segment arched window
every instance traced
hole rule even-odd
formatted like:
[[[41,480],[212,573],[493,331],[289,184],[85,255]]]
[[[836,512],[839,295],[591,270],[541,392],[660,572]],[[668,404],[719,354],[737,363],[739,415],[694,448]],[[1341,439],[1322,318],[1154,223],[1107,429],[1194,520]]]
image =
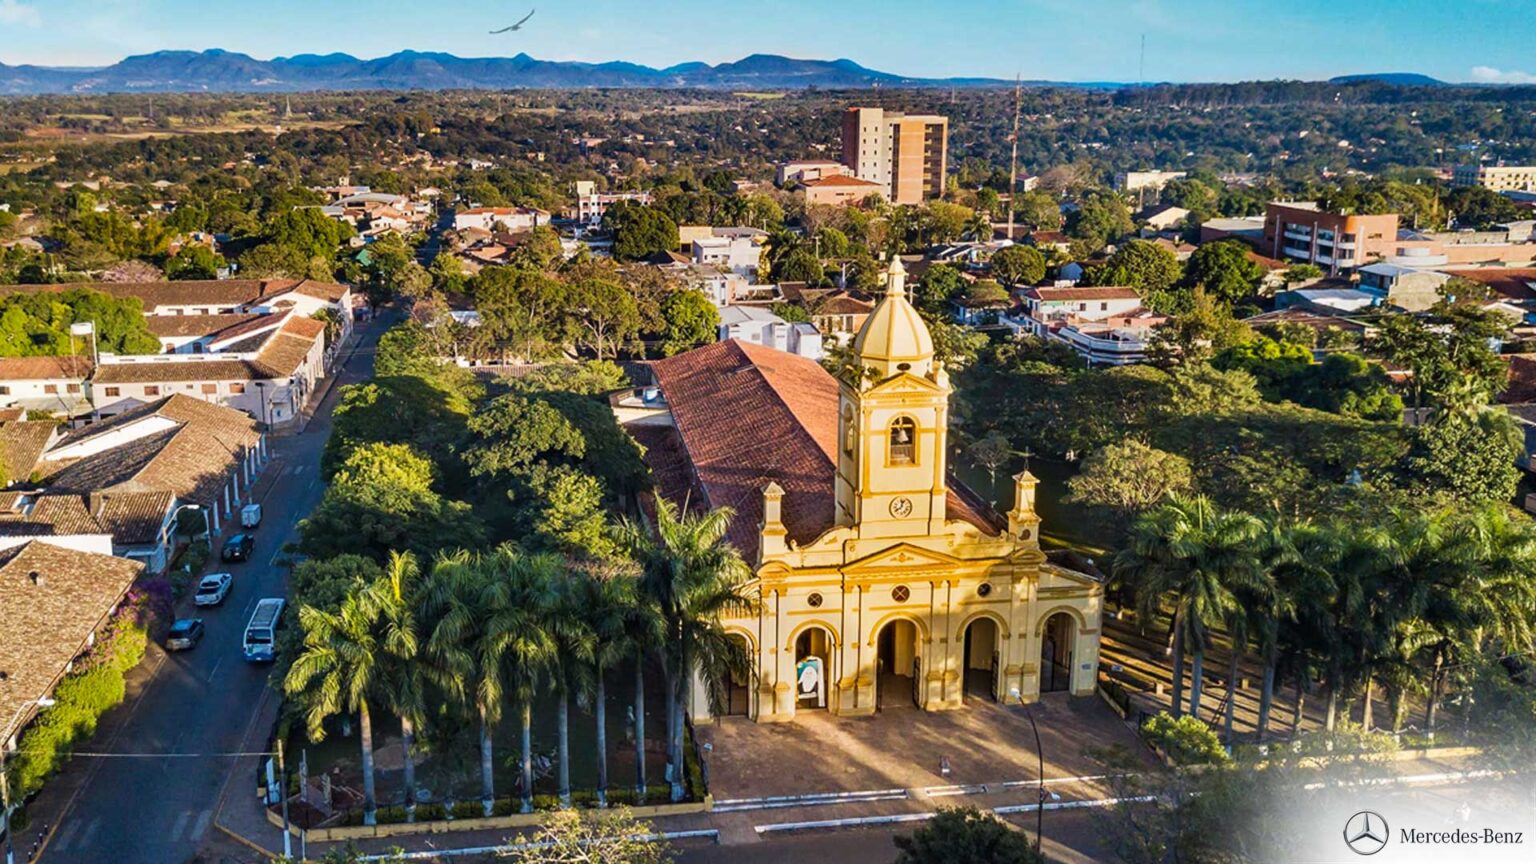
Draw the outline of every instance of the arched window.
[[[854,414],[851,408],[845,407],[842,415],[843,433],[843,449],[848,456],[854,456],[856,448],[857,436],[857,430],[855,426]]]
[[[908,465],[915,464],[917,427],[914,420],[908,417],[898,417],[890,426],[889,463],[893,465]]]

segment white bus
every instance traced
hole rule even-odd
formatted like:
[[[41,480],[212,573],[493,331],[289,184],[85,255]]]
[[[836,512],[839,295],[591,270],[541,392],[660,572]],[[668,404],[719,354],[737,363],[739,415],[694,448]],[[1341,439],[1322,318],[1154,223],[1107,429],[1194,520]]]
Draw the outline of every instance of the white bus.
[[[282,598],[262,598],[257,604],[245,632],[243,642],[245,659],[249,661],[271,662],[274,658],[276,632],[281,623],[285,602]]]

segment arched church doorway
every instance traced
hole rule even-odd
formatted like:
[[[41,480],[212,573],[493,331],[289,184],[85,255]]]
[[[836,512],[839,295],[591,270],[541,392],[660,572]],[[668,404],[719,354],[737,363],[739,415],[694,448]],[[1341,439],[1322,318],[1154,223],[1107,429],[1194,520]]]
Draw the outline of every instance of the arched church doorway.
[[[795,641],[794,698],[795,710],[825,710],[828,706],[833,673],[831,660],[833,655],[834,640],[830,631],[818,626],[812,626],[800,633]]]
[[[746,670],[733,670],[727,676],[726,685],[725,716],[749,716],[751,708],[751,681],[750,672]],[[755,668],[756,663],[752,655],[751,644],[745,637],[738,634],[732,634],[729,638],[739,643],[751,660],[749,666]]]
[[[921,707],[922,658],[918,640],[918,627],[910,620],[897,619],[889,622],[881,628],[876,637],[877,650],[876,655],[876,709],[912,706]]]
[[[1048,618],[1042,632],[1040,668],[1041,672],[1041,692],[1056,692],[1069,690],[1071,686],[1071,675],[1075,637],[1075,627],[1073,618],[1065,612],[1058,612]]]
[[[987,699],[995,702],[998,698],[998,674],[1001,644],[999,629],[995,621],[987,617],[979,617],[967,625],[964,636],[963,647],[964,695],[966,699],[976,698]]]

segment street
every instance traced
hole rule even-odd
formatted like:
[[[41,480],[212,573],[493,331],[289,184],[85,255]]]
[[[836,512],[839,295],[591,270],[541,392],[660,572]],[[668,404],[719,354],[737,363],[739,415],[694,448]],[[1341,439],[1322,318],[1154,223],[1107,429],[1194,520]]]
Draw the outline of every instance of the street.
[[[190,651],[168,655],[152,643],[143,665],[131,676],[128,700],[103,717],[97,733],[29,807],[31,826],[16,835],[18,861],[40,842],[42,862],[112,862],[116,864],[178,864],[191,860],[210,832],[217,805],[225,794],[254,795],[255,777],[232,771],[238,752],[263,748],[267,729],[254,727],[262,701],[276,697],[266,688],[270,665],[245,663],[242,656],[243,629],[258,598],[286,595],[285,571],[274,563],[282,557],[281,548],[296,537],[296,523],[313,509],[323,493],[318,467],[340,386],[369,377],[380,324],[359,325],[360,345],[347,359],[307,429],[300,434],[268,438],[271,458],[255,488],[265,511],[251,561],[229,565],[218,561],[219,537],[205,572],[231,572],[234,586],[222,606],[194,610],[188,599],[178,612],[203,618],[208,632],[200,645]],[[236,525],[226,528],[225,537],[240,530]]]

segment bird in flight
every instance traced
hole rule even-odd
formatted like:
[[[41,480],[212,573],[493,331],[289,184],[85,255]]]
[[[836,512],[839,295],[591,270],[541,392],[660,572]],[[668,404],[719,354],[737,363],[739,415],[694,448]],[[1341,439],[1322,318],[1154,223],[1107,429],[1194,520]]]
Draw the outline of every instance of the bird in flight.
[[[523,24],[527,22],[537,10],[535,9],[530,11],[527,15],[513,25],[497,30],[490,31],[491,35],[495,35],[520,30]]]

